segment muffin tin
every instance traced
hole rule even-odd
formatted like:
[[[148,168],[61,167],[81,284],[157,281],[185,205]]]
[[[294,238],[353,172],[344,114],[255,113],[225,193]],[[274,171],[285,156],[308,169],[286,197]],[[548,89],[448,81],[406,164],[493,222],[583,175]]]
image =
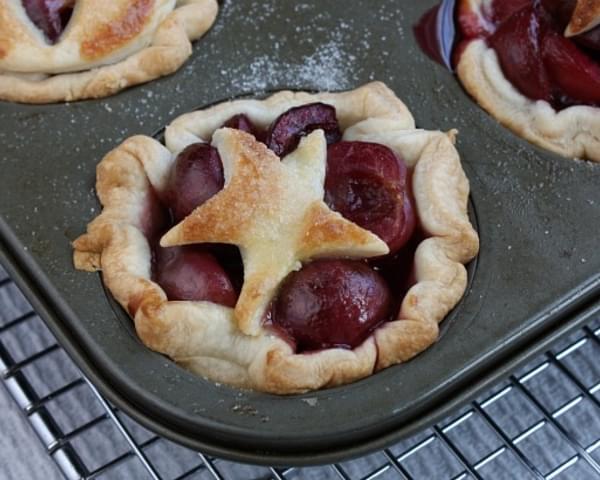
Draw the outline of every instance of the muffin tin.
[[[600,218],[600,165],[561,158],[530,145],[503,128],[471,101],[451,74],[419,52],[411,28],[433,3],[387,0],[377,2],[225,1],[214,28],[195,45],[193,58],[177,74],[104,100],[44,106],[0,104],[0,258],[75,361],[110,400],[153,430],[198,450],[244,462],[293,465],[329,462],[375,450],[435,421],[561,334],[581,323],[600,308],[600,253],[596,245]],[[132,134],[155,135],[178,114],[227,99],[289,88],[303,90],[346,90],[375,79],[386,82],[410,108],[419,126],[428,129],[459,128],[458,148],[471,185],[472,216],[481,237],[480,257],[470,267],[470,285],[462,301],[443,323],[439,342],[407,364],[395,366],[354,384],[293,397],[278,397],[216,385],[186,372],[169,360],[145,348],[137,338],[129,318],[104,290],[100,276],[73,270],[70,242],[85,230],[86,225],[98,212],[99,205],[94,192],[95,166],[110,149]]]

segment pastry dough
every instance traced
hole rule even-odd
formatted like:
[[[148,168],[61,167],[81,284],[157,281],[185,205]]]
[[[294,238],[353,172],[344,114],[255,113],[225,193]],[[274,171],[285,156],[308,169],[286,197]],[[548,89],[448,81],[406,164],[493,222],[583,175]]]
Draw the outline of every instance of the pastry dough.
[[[531,100],[518,91],[504,75],[495,51],[489,47],[484,39],[475,39],[469,43],[461,54],[456,69],[458,75],[467,92],[487,111],[501,123],[522,137],[537,145],[567,157],[582,158],[600,162],[600,108],[589,106],[574,106],[557,111],[548,102]],[[472,12],[480,18],[483,25],[487,23],[482,12],[491,7],[491,0],[462,0]]]
[[[219,7],[215,0],[78,0],[67,28],[55,44],[49,44],[43,33],[29,18],[20,0],[0,0],[0,99],[28,103],[46,103],[108,96],[130,86],[146,82],[177,70],[191,54],[191,41],[201,37],[214,22]]]
[[[578,0],[571,19],[566,29],[565,34],[567,37],[578,35],[586,32],[600,25],[600,2],[592,0]]]
[[[139,136],[128,139],[104,158],[97,170],[97,191],[104,210],[88,227],[88,231],[74,242],[74,263],[77,268],[90,271],[101,270],[106,286],[134,319],[138,335],[147,346],[170,357],[183,366],[211,380],[278,394],[290,394],[352,382],[393,364],[408,360],[435,342],[438,335],[438,324],[463,296],[467,282],[466,264],[478,253],[478,237],[470,223],[467,212],[469,185],[454,145],[454,133],[418,130],[409,111],[384,84],[375,82],[349,92],[312,94],[285,91],[263,100],[243,100],[228,102],[178,118],[165,130],[166,147],[150,137]],[[196,227],[217,211],[226,217],[227,211],[215,208],[214,199],[225,192],[238,175],[244,175],[239,163],[278,159],[250,135],[219,127],[234,114],[245,113],[257,126],[266,127],[282,113],[293,107],[314,102],[324,102],[335,107],[345,140],[375,141],[387,146],[402,156],[413,173],[412,182],[417,212],[428,238],[419,245],[415,254],[416,283],[405,296],[397,319],[383,324],[358,347],[352,350],[334,348],[297,355],[289,344],[255,321],[245,324],[237,319],[233,309],[207,302],[169,301],[160,286],[151,280],[151,252],[145,233],[146,213],[157,192],[165,190],[171,166],[178,152],[190,144],[211,140],[220,151],[226,173],[226,187],[164,237],[164,243],[185,243],[185,235],[204,236]],[[311,191],[309,201],[319,205],[323,179],[322,164],[324,144],[322,131],[316,131],[301,141],[299,148],[284,159],[282,165],[271,164],[269,175],[285,175],[287,169],[312,169],[300,176]],[[348,227],[352,246],[344,254],[375,255],[388,249],[380,239],[345,220]],[[271,300],[274,291],[270,287],[260,292],[262,305]],[[257,245],[251,228],[242,244]],[[281,195],[270,191],[268,184],[262,193],[276,200]],[[301,229],[301,221],[291,227],[292,236]],[[185,233],[185,224],[188,220],[192,226]],[[340,239],[340,249],[348,240]]]

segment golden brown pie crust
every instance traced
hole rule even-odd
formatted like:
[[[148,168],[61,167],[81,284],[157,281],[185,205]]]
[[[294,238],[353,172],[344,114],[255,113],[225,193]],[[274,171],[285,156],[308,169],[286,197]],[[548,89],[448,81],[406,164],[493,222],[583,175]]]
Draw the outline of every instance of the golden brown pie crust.
[[[192,53],[191,42],[204,34],[214,22],[218,11],[217,0],[191,0],[187,1],[163,0],[78,0],[70,22],[56,44],[50,45],[42,33],[29,19],[19,0],[0,1],[0,99],[26,103],[47,103],[105,97],[128,87],[149,81],[176,71]]]
[[[74,263],[77,268],[89,271],[101,270],[106,286],[134,319],[137,333],[147,346],[170,357],[183,366],[211,380],[277,394],[290,394],[348,383],[360,379],[388,366],[409,360],[436,341],[438,334],[438,324],[463,296],[467,283],[465,266],[478,252],[478,237],[470,223],[467,213],[469,186],[454,145],[454,133],[433,132],[415,129],[414,120],[405,106],[384,84],[375,82],[349,92],[311,94],[300,92],[281,92],[264,100],[243,100],[228,102],[178,118],[166,130],[166,147],[151,138],[140,136],[130,138],[106,156],[97,168],[97,192],[104,209],[88,226],[87,232],[74,242]],[[418,216],[428,237],[418,246],[415,256],[416,283],[403,300],[398,319],[380,326],[362,345],[352,350],[334,348],[308,354],[295,354],[290,345],[261,326],[249,336],[238,328],[232,309],[208,302],[167,301],[164,291],[151,280],[150,248],[143,232],[143,211],[155,192],[163,191],[175,155],[189,144],[209,140],[215,130],[234,114],[245,113],[259,126],[265,127],[289,108],[317,101],[335,106],[345,140],[373,141],[386,145],[401,155],[412,170],[412,184]],[[250,136],[224,129],[217,132],[219,151],[247,142],[253,148],[258,148]]]

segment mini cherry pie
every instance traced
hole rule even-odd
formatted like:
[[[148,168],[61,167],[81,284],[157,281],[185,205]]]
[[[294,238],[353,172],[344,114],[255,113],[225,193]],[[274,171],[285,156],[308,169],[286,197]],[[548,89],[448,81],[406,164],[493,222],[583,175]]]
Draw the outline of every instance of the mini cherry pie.
[[[279,394],[288,394],[348,383],[415,356],[438,339],[438,324],[462,297],[468,280],[465,265],[478,253],[478,238],[467,215],[469,184],[453,144],[454,134],[419,130],[406,106],[382,83],[372,83],[350,92],[317,94],[281,92],[263,100],[236,100],[178,117],[165,131],[165,145],[145,136],[132,137],[106,156],[97,168],[97,191],[104,210],[74,243],[76,267],[87,271],[102,270],[105,285],[133,318],[139,337],[149,348],[167,355],[191,371],[218,382]]]
[[[217,0],[1,0],[0,5],[0,99],[28,103],[46,103],[108,96],[130,86],[146,82],[177,70],[191,54],[191,41],[203,35],[214,22],[218,9]]]
[[[462,39],[456,51],[457,73],[466,89],[480,105],[513,131],[535,144],[563,155],[600,161],[600,0],[460,0],[458,14]]]

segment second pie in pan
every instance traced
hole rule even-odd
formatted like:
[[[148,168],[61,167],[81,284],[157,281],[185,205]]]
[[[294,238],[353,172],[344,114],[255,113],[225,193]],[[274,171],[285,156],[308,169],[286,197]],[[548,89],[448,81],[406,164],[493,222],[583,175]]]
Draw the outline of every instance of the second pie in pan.
[[[455,51],[456,71],[463,85],[479,104],[503,124],[527,140],[564,156],[600,161],[600,0],[459,0],[457,16],[462,39]]]
[[[469,185],[454,145],[454,134],[416,129],[408,108],[382,83],[372,83],[350,92],[317,94],[282,92],[263,100],[236,100],[179,117],[165,130],[165,145],[145,136],[132,137],[107,155],[97,167],[97,192],[104,210],[74,243],[76,268],[90,271],[101,270],[106,287],[133,318],[138,335],[147,346],[166,355],[192,371],[214,381],[276,394],[289,394],[349,383],[415,356],[437,340],[438,325],[464,294],[468,280],[465,266],[478,252],[478,237],[467,216]],[[230,245],[238,246],[242,259],[237,267]]]
[[[109,96],[127,87],[142,83],[175,72],[192,53],[191,41],[200,37],[213,25],[219,7],[215,0],[1,0],[0,5],[0,99],[26,103],[47,103]]]

